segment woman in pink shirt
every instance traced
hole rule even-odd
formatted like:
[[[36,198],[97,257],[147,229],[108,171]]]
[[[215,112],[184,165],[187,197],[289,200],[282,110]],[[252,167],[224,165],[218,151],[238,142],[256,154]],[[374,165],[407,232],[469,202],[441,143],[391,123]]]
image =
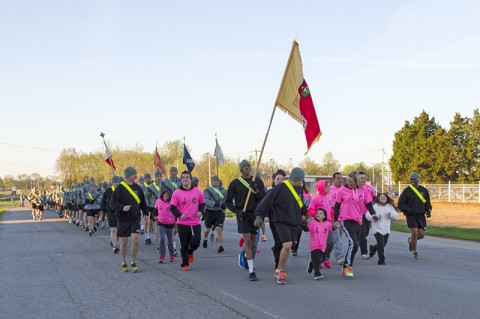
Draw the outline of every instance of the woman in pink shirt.
[[[353,277],[353,263],[355,255],[359,247],[359,241],[363,216],[367,209],[372,216],[372,219],[377,220],[378,218],[375,214],[372,203],[372,198],[368,190],[361,185],[360,176],[357,171],[353,171],[348,174],[347,181],[347,185],[341,187],[336,196],[336,202],[334,208],[334,228],[342,227],[348,242],[348,246],[342,271],[342,275],[348,278]]]
[[[174,254],[173,237],[175,222],[175,218],[171,211],[170,198],[168,191],[164,190],[160,197],[155,203],[154,209],[157,213],[158,228],[159,236],[159,253],[160,251],[159,263],[164,263],[166,252],[166,240],[168,243],[168,248],[170,256],[169,262],[174,262]]]
[[[201,218],[205,209],[205,203],[203,193],[199,188],[191,186],[192,177],[191,173],[185,170],[181,175],[181,180],[182,186],[173,192],[171,202],[171,210],[175,217],[177,217],[177,225],[181,248],[181,252],[182,262],[181,266],[183,270],[188,271],[190,263],[194,262],[194,257],[193,252],[200,246],[201,236]]]

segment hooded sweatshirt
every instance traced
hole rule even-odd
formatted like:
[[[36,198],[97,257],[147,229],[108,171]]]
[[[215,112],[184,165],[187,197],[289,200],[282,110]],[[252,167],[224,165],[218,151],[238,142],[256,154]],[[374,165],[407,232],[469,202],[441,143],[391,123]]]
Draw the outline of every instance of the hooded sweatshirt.
[[[160,197],[155,203],[155,209],[158,211],[157,220],[161,225],[168,226],[173,226],[175,222],[175,217],[171,211],[171,202],[169,201],[167,202],[163,200],[163,194],[169,192],[165,191],[160,195]]]
[[[330,194],[325,194],[325,186],[327,182],[326,180],[320,180],[315,184],[318,194],[314,196],[309,205],[308,209],[310,216],[315,217],[316,211],[320,208],[324,209],[327,213],[327,221],[331,222],[333,215],[333,208],[332,199]]]
[[[335,216],[334,220],[338,218],[339,221],[352,220],[356,222],[361,225],[362,223],[362,218],[366,211],[365,208],[367,208],[372,214],[376,214],[371,203],[372,199],[370,194],[368,190],[363,186],[356,188],[350,188],[346,186],[342,186],[337,194],[335,208]]]
[[[196,187],[193,187],[187,190],[183,186],[178,189],[174,191],[170,202],[171,206],[171,210],[174,215],[178,218],[177,223],[178,225],[193,226],[201,224],[200,217],[196,216],[199,211],[203,214],[205,207],[205,202],[203,194],[201,190]],[[187,217],[183,220],[180,218],[183,213]]]

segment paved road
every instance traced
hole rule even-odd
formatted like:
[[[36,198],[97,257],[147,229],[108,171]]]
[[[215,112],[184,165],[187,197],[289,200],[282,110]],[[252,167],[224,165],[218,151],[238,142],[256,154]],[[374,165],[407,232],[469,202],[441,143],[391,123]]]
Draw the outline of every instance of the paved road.
[[[476,243],[428,237],[420,243],[420,261],[411,261],[406,242],[407,234],[393,232],[387,248],[387,267],[376,266],[376,260],[357,260],[354,268],[356,277],[349,280],[340,276],[340,265],[323,271],[324,279],[315,282],[305,269],[309,257],[308,234],[304,233],[298,257],[290,257],[287,270],[288,285],[278,286],[272,278],[273,258],[269,248],[272,244],[271,240],[260,243],[260,251],[255,261],[259,282],[249,282],[247,272],[237,266],[238,247],[235,220],[227,220],[225,231],[225,253],[217,254],[213,244],[206,249],[200,247],[189,272],[181,272],[179,259],[171,264],[158,264],[158,252],[154,247],[141,244],[138,263],[140,273],[120,273],[120,256],[112,254],[107,230],[100,230],[91,238],[77,227],[60,220],[53,212],[46,212],[44,222],[33,222],[29,211],[18,208],[4,214],[0,223],[0,240],[2,247],[0,266],[0,318],[229,318],[470,318],[478,318],[480,311],[480,281],[479,277],[480,245]]]

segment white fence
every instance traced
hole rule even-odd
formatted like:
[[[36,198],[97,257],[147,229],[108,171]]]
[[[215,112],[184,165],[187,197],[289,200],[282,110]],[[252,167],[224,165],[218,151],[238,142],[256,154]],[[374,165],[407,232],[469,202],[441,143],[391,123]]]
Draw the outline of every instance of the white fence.
[[[443,202],[480,203],[480,199],[479,195],[480,191],[480,182],[477,184],[450,184],[452,183],[444,184],[420,184],[425,187],[426,187],[430,195],[431,201]],[[398,183],[398,190],[399,194],[410,184],[402,184]]]

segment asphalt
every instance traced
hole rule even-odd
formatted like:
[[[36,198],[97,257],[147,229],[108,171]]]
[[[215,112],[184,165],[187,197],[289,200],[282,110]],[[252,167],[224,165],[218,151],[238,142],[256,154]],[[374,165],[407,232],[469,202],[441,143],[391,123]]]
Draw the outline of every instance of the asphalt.
[[[99,229],[91,238],[79,228],[59,219],[54,212],[45,212],[44,221],[31,221],[31,212],[23,208],[16,208],[2,215],[0,222],[1,259],[0,264],[0,318],[250,318],[478,318],[480,312],[479,243],[428,237],[419,242],[420,261],[411,260],[407,245],[408,234],[393,232],[386,248],[386,266],[378,266],[376,258],[362,261],[357,254],[354,267],[354,279],[341,278],[340,266],[332,263],[332,268],[322,270],[323,280],[316,281],[305,271],[309,258],[308,233],[303,234],[298,256],[289,258],[287,266],[287,285],[278,285],[273,278],[273,258],[270,248],[273,243],[267,226],[267,242],[260,242],[255,266],[259,280],[255,282],[248,281],[248,272],[238,266],[238,238],[235,220],[227,219],[224,232],[225,252],[218,255],[214,242],[210,242],[207,249],[200,247],[195,254],[195,261],[188,272],[181,270],[179,257],[172,263],[158,264],[158,250],[141,242],[137,264],[141,271],[124,273],[120,272],[120,256],[112,253],[108,230]],[[372,243],[375,239],[370,235],[368,239]]]

